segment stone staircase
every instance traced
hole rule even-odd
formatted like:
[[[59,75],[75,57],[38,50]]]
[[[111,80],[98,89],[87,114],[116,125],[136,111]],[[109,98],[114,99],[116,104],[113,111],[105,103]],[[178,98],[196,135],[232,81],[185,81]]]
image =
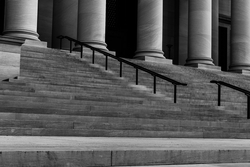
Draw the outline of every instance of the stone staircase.
[[[130,67],[124,67],[124,77],[120,79],[117,74],[119,68],[119,64],[113,60],[109,59],[109,71],[104,71],[102,56],[96,59],[96,65],[90,64],[91,59],[87,53],[80,62],[78,53],[69,54],[67,52],[45,48],[41,48],[23,45],[21,55],[21,69],[20,76],[1,83],[0,90],[0,113],[1,117],[0,124],[0,135],[67,136],[97,136],[101,137],[105,136],[114,137],[176,137],[215,138],[250,138],[248,131],[250,124],[246,117],[246,98],[239,93],[228,89],[223,95],[223,102],[224,106],[216,107],[217,89],[216,85],[208,83],[213,78],[224,79],[219,74],[185,67],[179,67],[171,65],[157,65],[153,63],[142,62],[137,60],[130,60],[135,63],[153,70],[179,81],[188,83],[188,87],[178,86],[178,95],[177,104],[173,104],[173,86],[165,81],[157,81],[157,95],[152,94],[152,79],[145,73],[139,73],[139,83],[144,86],[137,86],[133,83],[135,78],[134,73],[134,69]],[[244,79],[246,86],[248,81]],[[234,75],[232,77],[242,77]]]
[[[139,72],[139,85],[135,85],[135,69],[125,65],[123,67],[123,77],[119,78],[119,63],[109,58],[108,72],[104,68],[105,57],[97,54],[95,64],[91,64],[91,54],[86,50],[81,60],[78,52],[69,53],[66,51],[39,47],[35,46],[23,45],[21,49],[21,56],[20,75],[1,82],[0,87],[0,136],[57,136],[96,137],[123,137],[158,138],[200,138],[249,139],[250,122],[246,118],[246,113],[247,100],[244,94],[222,87],[222,106],[217,107],[217,86],[210,83],[210,80],[221,80],[250,90],[249,85],[250,79],[246,76],[216,71],[209,71],[178,66],[145,62],[134,60],[129,61],[148,68],[178,81],[187,83],[189,86],[178,86],[177,103],[173,103],[173,85],[157,79],[157,93],[153,95],[153,77],[143,72]],[[236,162],[234,161],[207,161],[203,163],[211,163]],[[137,165],[133,164],[126,163],[122,165]],[[147,165],[140,162],[140,165]]]

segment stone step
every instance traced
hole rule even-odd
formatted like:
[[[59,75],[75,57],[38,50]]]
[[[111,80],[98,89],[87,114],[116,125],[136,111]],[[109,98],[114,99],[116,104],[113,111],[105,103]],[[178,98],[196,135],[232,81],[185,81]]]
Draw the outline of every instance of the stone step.
[[[1,112],[22,113],[48,114],[67,115],[72,115],[93,116],[114,117],[141,118],[156,119],[179,120],[196,120],[209,121],[219,121],[226,120],[235,122],[242,121],[246,121],[246,112],[238,113],[227,111],[219,112],[221,111],[210,110],[204,111],[196,109],[191,109],[191,108],[182,111],[178,111],[178,108],[172,107],[173,109],[166,110],[162,109],[155,110],[148,108],[143,107],[139,107],[134,106],[132,110],[125,106],[121,106],[118,110],[117,107],[106,106],[106,107],[99,106],[99,102],[96,106],[86,103],[88,104],[77,105],[69,104],[71,105],[65,104],[60,104],[60,106],[53,103],[49,104],[44,102],[32,102],[26,103],[22,102],[18,102],[12,101],[10,104],[6,101],[0,101],[1,106],[0,109]]]
[[[56,121],[40,120],[8,120],[10,119],[6,120],[1,118],[0,123],[0,127],[3,128],[40,128],[57,129],[73,129],[74,126],[74,122],[66,121],[60,121],[54,122]]]
[[[96,99],[108,98],[108,96],[112,96],[112,99],[117,99],[124,100],[125,103],[126,101],[126,99],[133,100],[135,101],[140,100],[143,98],[145,98],[145,95],[133,94],[130,93],[132,92],[126,92],[122,93],[116,92],[107,92],[104,94],[100,94],[100,92],[93,91],[87,90],[83,93],[73,92],[68,92],[52,91],[40,90],[36,90],[28,88],[29,89],[23,88],[19,89],[19,90],[15,88],[15,90],[9,90],[4,88],[2,91],[0,87],[0,94],[3,95],[25,96],[34,97],[54,98],[60,99],[79,100],[84,100],[85,98],[94,99],[98,98]]]
[[[177,96],[179,97],[177,98],[190,98],[189,102],[193,102],[198,101],[195,99],[203,99],[208,101],[212,100],[213,101],[212,104],[215,104],[217,99],[217,94],[209,94],[209,96],[204,96],[204,94],[189,94],[188,96],[187,92],[185,92],[179,91]],[[234,98],[229,98],[232,97],[227,95],[229,94],[224,93],[222,96],[222,100],[225,101],[236,101],[246,103],[246,97],[242,96],[244,97],[240,96],[240,97],[236,99]],[[164,96],[165,95],[169,97],[173,97],[173,92],[164,92]],[[58,82],[42,82],[39,80],[38,79],[37,83],[43,83],[43,84],[47,83],[51,83],[55,84]],[[25,82],[30,82],[30,79],[29,79],[26,81],[24,79],[24,83]],[[19,82],[19,80],[15,80],[11,82]],[[101,82],[103,81],[101,80],[96,80]],[[57,81],[60,83],[62,83],[62,81]],[[34,82],[36,80],[32,78],[34,81],[31,81]],[[105,80],[108,82],[109,82],[109,80]],[[24,76],[23,79],[25,78]],[[28,78],[30,77],[26,77]],[[20,82],[22,82],[21,80]],[[201,102],[203,102],[202,100]],[[112,83],[113,85],[113,82]],[[119,83],[118,84],[119,86]]]
[[[184,94],[182,92],[178,92],[177,96],[179,101],[180,98],[180,102],[195,103],[197,102],[200,103],[204,102],[210,104],[217,104],[217,95],[213,94],[212,95],[207,97],[203,95],[195,94],[197,95],[188,95],[185,91]],[[224,94],[222,97],[222,103],[226,102],[225,103],[226,106],[228,102],[234,102],[232,103],[237,104],[237,102],[244,103],[246,103],[246,97],[242,97],[242,96],[236,99],[232,98],[228,98],[227,94]],[[164,95],[171,98],[173,97],[173,92],[164,92]],[[50,83],[53,84],[58,84],[58,82],[47,82],[36,81],[35,83],[39,83],[46,84]],[[16,80],[10,81],[15,82],[22,82],[22,81]],[[25,82],[29,82],[29,79],[28,81],[24,81]],[[61,82],[59,82],[59,83],[63,83]],[[73,83],[72,87],[74,85]]]
[[[24,57],[27,56],[26,52],[29,52],[37,54],[35,56],[39,53],[41,53],[41,55],[53,55],[54,58],[54,56],[56,57],[60,57],[66,55],[67,55],[67,53],[59,49],[45,48],[31,46],[27,46],[23,45],[21,49]],[[33,54],[29,55],[31,56],[35,55]]]
[[[5,120],[7,119],[0,119],[0,127],[7,128],[7,127],[12,128],[18,127],[19,128],[33,128],[56,129],[64,129],[87,130],[122,130],[126,131],[130,130],[141,131],[171,131],[188,132],[192,131],[193,132],[208,132],[213,131],[213,132],[234,133],[248,133],[246,128],[250,126],[250,124],[243,123],[245,124],[222,122],[210,122],[194,121],[196,122],[190,121],[182,121],[176,120],[175,122],[166,120],[159,119],[149,119],[127,118],[101,117],[82,117],[80,121],[78,120],[64,121],[68,119],[65,119],[63,121],[53,120],[50,117],[50,120],[30,120],[28,116],[28,120],[27,118],[21,120],[11,119]]]
[[[83,101],[81,100],[90,101],[100,101],[109,102],[132,103],[136,103],[143,104],[145,100],[145,98],[133,96],[135,97],[130,96],[126,96],[111,94],[106,94],[108,95],[102,94],[95,94],[86,92],[81,95],[80,94],[76,95],[73,94],[69,96],[68,95],[58,94],[49,93],[49,91],[46,95],[46,92],[39,93],[35,92],[29,92],[23,93],[25,92],[11,91],[3,91],[0,93],[4,94],[0,96],[0,99],[8,98],[7,99],[11,100],[12,97],[13,99],[18,101],[22,99],[23,98],[34,97],[36,101],[37,99],[38,101],[43,100],[51,100],[49,99],[50,97],[54,98],[58,98],[62,97],[63,98],[68,97],[71,103],[71,101]]]
[[[93,89],[94,90],[97,92],[100,91],[98,92],[119,91],[126,91],[130,90],[130,91],[134,88],[130,87],[125,87],[125,88],[120,85],[112,85],[105,83],[87,83],[83,82],[79,84],[71,83],[64,83],[50,82],[49,84],[45,82],[46,83],[36,82],[28,83],[28,82],[17,80],[11,80],[11,82],[19,84],[22,84],[26,86],[34,88],[36,90],[40,90],[63,91],[68,92],[66,91],[75,92],[79,92],[79,93],[83,92],[84,93],[85,91]],[[4,87],[4,84],[0,84],[3,85],[0,87]],[[8,87],[9,85],[5,86]]]
[[[60,124],[62,122],[69,122],[71,125],[74,124],[74,126],[69,126],[69,128],[74,128],[79,129],[87,127],[88,128],[96,126],[100,126],[103,128],[109,128],[115,126],[111,129],[122,129],[129,130],[127,129],[133,130],[140,129],[144,128],[150,130],[149,129],[153,128],[157,131],[164,130],[163,128],[174,127],[179,127],[186,128],[195,127],[195,129],[210,128],[216,128],[227,129],[227,131],[236,132],[240,129],[245,130],[250,127],[250,123],[245,121],[238,122],[220,121],[204,121],[182,120],[172,120],[143,118],[109,117],[87,116],[79,116],[81,115],[76,116],[66,115],[44,114],[37,114],[15,113],[8,113],[0,112],[1,121],[32,121],[42,121],[40,122],[48,121],[48,123]],[[46,126],[46,128],[50,128],[50,126]],[[11,123],[5,123],[11,125]]]
[[[86,137],[152,137],[163,138],[161,137],[168,138],[229,138],[246,139],[250,138],[249,134],[247,133],[231,133],[225,132],[227,133],[219,132],[207,132],[185,131],[165,131],[131,130],[115,130],[93,129],[65,129],[43,128],[28,128],[8,127],[0,127],[0,135],[3,136],[10,136],[8,135],[15,136],[76,136],[81,137],[79,136]]]
[[[90,84],[93,83],[101,83],[111,85],[109,86],[117,85],[121,87],[127,84],[126,82],[122,82],[121,80],[113,79],[112,78],[110,79],[100,77],[98,78],[90,76],[90,75],[86,77],[66,77],[62,75],[54,75],[48,74],[36,75],[33,73],[32,75],[28,76],[21,76],[16,79],[11,79],[8,81],[13,82],[18,82],[27,83],[31,82],[36,83],[53,83],[76,84],[84,84],[84,82],[86,82]]]
[[[24,60],[20,61],[22,62],[21,65],[22,69],[26,69],[35,70],[35,69],[39,70],[46,70],[63,71],[67,71],[65,70],[72,71],[80,70],[89,71],[93,70],[95,68],[89,68],[91,67],[87,64],[82,62],[75,63],[75,62],[72,63],[70,59],[68,61],[68,59],[63,62],[60,60],[54,60],[56,61],[48,60],[35,60],[27,58],[27,60],[26,61],[23,57]]]
[[[210,164],[186,164],[185,167],[249,167],[250,165],[250,163],[219,163],[215,164],[214,163]],[[139,166],[142,167],[184,167],[184,165],[150,165],[148,166]],[[117,167],[139,167],[137,166],[114,166]]]

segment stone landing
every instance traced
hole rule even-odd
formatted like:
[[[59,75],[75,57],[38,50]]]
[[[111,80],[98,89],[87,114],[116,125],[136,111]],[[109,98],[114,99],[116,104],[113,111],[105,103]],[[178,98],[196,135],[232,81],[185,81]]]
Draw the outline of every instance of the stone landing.
[[[127,166],[169,165],[198,164],[234,163],[250,163],[250,140],[220,139],[183,139],[149,138],[109,138],[103,137],[99,138],[87,137],[24,137],[20,136],[16,137],[10,136],[0,136],[0,166],[54,166]]]

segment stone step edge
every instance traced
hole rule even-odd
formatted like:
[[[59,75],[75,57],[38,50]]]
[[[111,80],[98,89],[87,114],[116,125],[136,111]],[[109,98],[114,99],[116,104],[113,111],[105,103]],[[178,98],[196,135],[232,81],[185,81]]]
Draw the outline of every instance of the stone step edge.
[[[228,166],[226,167],[246,167],[245,164],[249,164],[249,158],[242,153],[244,152],[249,155],[250,150],[137,150],[102,150],[83,150],[75,149],[77,150],[67,149],[64,151],[56,149],[57,150],[47,150],[33,149],[30,151],[27,147],[27,151],[24,147],[24,151],[5,151],[1,152],[1,156],[3,161],[0,164],[2,166],[51,166],[51,164],[58,166],[65,166],[65,164],[69,164],[78,166],[97,166],[108,167],[112,166],[117,167],[139,166],[143,167],[144,165],[148,167],[170,167],[173,165],[182,165],[179,167],[198,167],[197,163],[198,164],[203,164],[201,167],[218,167],[213,164],[218,163],[222,164],[225,163],[234,163],[234,165],[237,163],[242,163],[242,166]],[[234,153],[238,156],[233,157]],[[197,164],[193,166],[189,164]],[[210,157],[206,156],[210,154]],[[238,157],[242,155],[244,157]],[[56,159],[52,158],[56,156]],[[204,164],[210,164],[208,166]],[[223,158],[216,158],[221,157]]]
[[[154,121],[158,124],[163,124],[167,123],[168,124],[166,125],[179,127],[180,126],[190,127],[199,125],[199,127],[204,128],[221,127],[230,128],[234,128],[238,129],[243,128],[248,125],[250,126],[250,122],[242,122],[220,121],[208,121],[186,120],[180,120],[176,119],[176,120],[154,119],[146,118],[116,117],[98,116],[68,115],[45,114],[38,114],[34,113],[29,114],[25,113],[6,113],[0,112],[1,117],[0,121],[8,120],[19,121],[38,121],[57,122],[59,123],[64,122],[70,122],[79,124],[83,124],[82,120],[91,119],[117,119],[117,121],[124,119],[131,120],[135,120],[148,122],[147,124],[153,123],[151,122]]]

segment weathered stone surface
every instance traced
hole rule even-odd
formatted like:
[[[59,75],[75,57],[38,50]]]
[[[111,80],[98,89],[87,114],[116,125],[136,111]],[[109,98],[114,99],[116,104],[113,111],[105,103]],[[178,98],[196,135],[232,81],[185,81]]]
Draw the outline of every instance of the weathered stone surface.
[[[162,48],[163,38],[163,1],[161,0],[156,1],[150,0],[139,0],[138,3],[138,13],[137,40],[137,50],[134,58],[139,59],[144,59],[144,57],[150,57],[164,59]]]

